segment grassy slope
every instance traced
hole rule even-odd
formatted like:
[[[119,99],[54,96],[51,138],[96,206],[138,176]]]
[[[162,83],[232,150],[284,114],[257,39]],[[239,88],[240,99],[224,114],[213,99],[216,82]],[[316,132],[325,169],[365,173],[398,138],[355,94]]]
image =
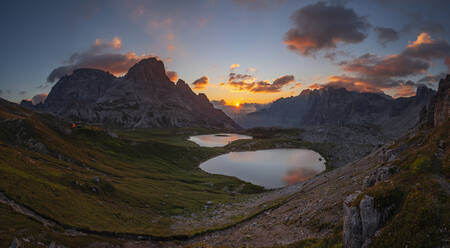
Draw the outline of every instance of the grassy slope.
[[[399,160],[393,163],[400,171],[388,181],[369,188],[358,197],[353,204],[358,204],[364,193],[375,197],[375,206],[382,212],[389,209],[390,216],[378,236],[374,238],[371,247],[439,247],[443,245],[442,241],[449,238],[450,232],[450,152],[448,148],[450,144],[450,123],[449,122],[431,131],[425,130],[417,133],[414,137],[398,141],[392,148],[396,148],[400,146],[407,146],[407,149]]]
[[[0,223],[2,223],[2,227],[0,230],[0,247],[10,247],[11,244],[14,238],[20,238],[21,245],[20,248],[35,247],[48,247],[53,241],[57,244],[69,244],[73,247],[87,247],[95,242],[100,243],[107,243],[111,245],[120,244],[124,241],[96,236],[79,236],[61,235],[60,230],[53,230],[43,227],[41,223],[38,223],[22,215],[15,212],[6,205],[0,204]],[[26,238],[28,242],[24,241],[22,238]]]
[[[62,125],[67,125],[49,116],[32,113],[13,105],[3,105],[0,109],[0,119],[21,118],[25,120],[25,128],[28,132],[23,140],[31,138],[44,144],[51,153],[47,155],[31,151],[15,141],[16,127],[0,126],[0,190],[12,199],[29,207],[40,213],[65,225],[101,231],[141,233],[163,236],[179,234],[170,229],[171,220],[170,216],[180,214],[188,215],[203,208],[208,200],[216,203],[234,201],[247,192],[261,192],[261,188],[243,182],[231,177],[210,175],[197,168],[199,162],[227,151],[226,150],[201,148],[183,140],[184,134],[169,138],[165,135],[139,133],[135,138],[125,135],[125,139],[117,139],[109,137],[106,132],[89,127],[75,129],[70,136],[57,130]],[[238,188],[240,192],[229,192]]]
[[[378,237],[374,239],[372,247],[440,247],[442,240],[448,239],[450,235],[450,151],[449,147],[450,143],[450,123],[448,122],[430,133],[421,133],[406,142],[418,144],[407,152],[406,160],[398,161],[397,165],[401,172],[393,178],[391,183],[384,183],[370,189],[368,193],[375,196],[377,206],[381,209],[387,206],[394,206],[393,215]]]

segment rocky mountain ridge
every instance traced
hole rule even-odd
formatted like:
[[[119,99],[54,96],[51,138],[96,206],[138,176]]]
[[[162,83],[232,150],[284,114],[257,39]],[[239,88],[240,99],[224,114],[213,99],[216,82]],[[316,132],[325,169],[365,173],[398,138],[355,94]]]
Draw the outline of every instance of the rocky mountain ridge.
[[[164,127],[198,127],[236,129],[241,128],[220,110],[214,108],[205,95],[201,93],[197,95],[191,89],[182,79],[175,84],[168,79],[163,62],[155,58],[148,58],[140,61],[131,68],[124,77],[116,77],[107,72],[94,69],[77,69],[70,75],[62,77],[50,91],[45,103],[33,106],[24,100],[21,105],[54,114],[73,121],[80,121],[92,123],[100,123],[131,128]]]
[[[291,127],[324,126],[328,125],[332,126],[351,125],[355,124],[364,125],[370,125],[378,127],[389,136],[399,133],[403,133],[410,128],[417,124],[420,111],[426,106],[435,92],[425,86],[420,86],[417,90],[416,95],[411,97],[403,97],[395,99],[387,95],[378,93],[361,93],[347,90],[343,88],[335,88],[329,87],[316,90],[304,90],[298,96],[286,98],[282,98],[272,103],[269,108],[249,114],[238,121],[241,126],[246,127],[267,126]]]

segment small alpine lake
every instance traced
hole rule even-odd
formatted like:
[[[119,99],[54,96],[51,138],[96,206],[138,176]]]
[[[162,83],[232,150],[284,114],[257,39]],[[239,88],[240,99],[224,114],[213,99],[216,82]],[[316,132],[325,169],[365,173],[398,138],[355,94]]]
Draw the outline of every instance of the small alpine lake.
[[[250,136],[232,133],[219,133],[217,134],[212,134],[202,135],[190,136],[188,140],[193,142],[201,146],[206,147],[222,147],[234,141],[242,139],[252,139],[252,137]]]
[[[287,185],[298,183],[309,179],[313,177],[317,174],[325,170],[325,159],[318,153],[314,151],[306,149],[272,149],[268,150],[264,150],[241,152],[232,152],[215,157],[206,161],[199,165],[201,169],[209,173],[222,175],[233,176],[250,183],[261,186],[267,189],[271,189],[283,187]]]

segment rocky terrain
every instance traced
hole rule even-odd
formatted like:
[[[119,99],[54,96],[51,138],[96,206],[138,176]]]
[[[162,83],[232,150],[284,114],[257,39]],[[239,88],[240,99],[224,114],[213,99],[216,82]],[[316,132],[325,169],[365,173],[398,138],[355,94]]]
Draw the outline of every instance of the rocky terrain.
[[[163,63],[154,57],[142,60],[129,69],[126,75],[118,78],[107,72],[94,69],[77,69],[70,75],[62,77],[51,90],[45,102],[34,106],[27,101],[22,102],[23,106],[55,114],[71,121],[79,121],[93,123],[100,123],[130,128],[163,127],[195,127],[239,129],[238,125],[220,110],[215,109],[204,94],[195,94],[183,80],[179,80],[175,83],[171,82],[167,76]]]

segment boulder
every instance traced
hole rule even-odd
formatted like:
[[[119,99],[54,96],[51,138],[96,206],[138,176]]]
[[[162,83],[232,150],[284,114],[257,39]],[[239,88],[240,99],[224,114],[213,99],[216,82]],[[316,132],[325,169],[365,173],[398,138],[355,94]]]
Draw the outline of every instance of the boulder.
[[[374,198],[370,196],[366,195],[362,198],[358,205],[352,205],[360,193],[358,192],[348,196],[345,200],[343,208],[344,212],[343,219],[343,239],[344,247],[349,248],[369,247],[372,238],[376,232],[382,225],[388,211],[383,211],[383,213],[376,209],[374,203]]]
[[[345,199],[344,204],[343,227],[343,239],[344,247],[351,248],[360,248],[363,242],[362,237],[362,225],[359,210],[357,206],[351,206],[351,203],[358,197],[359,193],[354,194],[350,195]]]

